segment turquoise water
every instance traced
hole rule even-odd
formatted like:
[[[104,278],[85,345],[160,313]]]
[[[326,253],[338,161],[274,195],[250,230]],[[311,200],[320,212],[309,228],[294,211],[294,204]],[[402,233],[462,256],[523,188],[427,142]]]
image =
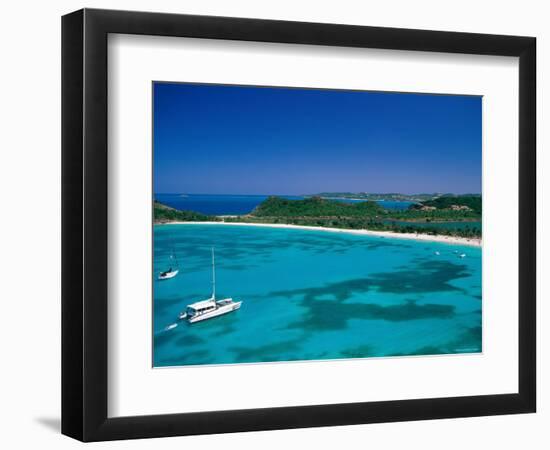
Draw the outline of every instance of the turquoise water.
[[[154,230],[154,275],[168,267],[171,250],[174,246],[180,265],[180,275],[170,280],[154,282],[154,366],[167,366],[284,361],[481,352],[481,248],[319,231],[243,226],[186,224],[182,225],[155,225]],[[177,320],[178,314],[190,303],[210,297],[211,291],[210,246],[216,248],[217,292],[219,298],[228,297],[243,301],[242,309],[220,317],[193,324]]]

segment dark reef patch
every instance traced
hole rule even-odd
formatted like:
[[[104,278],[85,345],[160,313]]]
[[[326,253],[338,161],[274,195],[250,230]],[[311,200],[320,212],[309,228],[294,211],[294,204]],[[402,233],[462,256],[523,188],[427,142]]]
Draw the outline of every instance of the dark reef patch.
[[[214,332],[213,332],[211,336],[214,337],[223,336],[231,333],[237,330],[236,329],[234,326],[230,325],[224,325],[223,327],[219,328],[220,329]]]
[[[298,350],[302,339],[291,339],[288,340],[277,342],[256,347],[244,347],[242,346],[230,347],[229,350],[235,353],[235,360],[239,362],[274,361],[281,360],[282,356],[280,355],[289,351]],[[290,358],[285,358],[285,360],[290,360]]]
[[[409,292],[420,293],[454,291],[461,291],[463,290],[450,284],[450,281],[471,276],[464,265],[456,264],[446,261],[424,261],[419,263],[411,269],[403,269],[396,271],[373,274],[370,278],[373,284],[381,292],[400,294]]]
[[[418,264],[411,269],[404,269],[388,272],[376,273],[364,278],[353,279],[331,283],[318,287],[304,288],[292,290],[275,291],[268,294],[268,296],[281,296],[285,297],[302,296],[306,302],[319,300],[320,297],[331,296],[336,300],[343,301],[349,298],[354,294],[364,294],[372,290],[376,290],[386,293],[404,294],[413,293],[418,294],[434,292],[457,291],[463,290],[450,284],[452,280],[469,276],[469,272],[465,271],[465,266],[443,261],[426,261]]]
[[[169,333],[168,331],[164,331],[154,335],[154,347],[159,347],[164,345],[174,340],[175,337],[173,333]]]
[[[475,353],[481,351],[482,345],[482,331],[481,327],[469,327],[464,330],[457,338],[437,346],[432,346],[430,345],[421,347],[410,352],[391,353],[385,356],[405,356],[428,355],[450,354],[463,353]]]
[[[191,335],[185,335],[178,338],[175,342],[177,345],[182,346],[195,345],[204,343],[205,341],[204,339],[198,336],[189,334]]]
[[[430,346],[428,345],[414,350],[408,353],[399,352],[391,353],[384,356],[412,356],[431,355],[435,355],[449,353],[442,348],[434,346]]]
[[[355,319],[385,320],[394,322],[424,319],[449,319],[455,315],[455,307],[450,305],[430,304],[417,305],[414,301],[410,300],[404,304],[385,306],[381,306],[377,304],[349,303],[342,303],[335,301],[319,300],[313,305],[309,305],[309,309],[300,320],[289,324],[286,328],[293,329],[305,329],[311,331],[334,330],[346,328],[348,320]]]
[[[220,268],[224,270],[244,271],[248,270],[258,266],[257,265],[243,264],[220,264]]]
[[[212,360],[208,358],[210,354],[208,350],[198,350],[190,352],[184,354],[175,356],[171,358],[167,358],[156,361],[154,365],[157,367],[164,366],[191,365],[200,364],[209,364]]]
[[[449,342],[446,346],[450,353],[454,353],[469,352],[475,351],[476,352],[481,351],[482,347],[482,326],[477,326],[475,327],[468,327],[455,339]]]
[[[373,274],[367,277],[336,282],[317,287],[271,292],[268,296],[301,297],[301,305],[307,309],[303,319],[290,324],[287,328],[298,328],[303,327],[310,330],[321,330],[340,329],[346,327],[348,319],[378,319],[392,321],[401,321],[431,318],[449,318],[454,316],[455,312],[454,306],[429,303],[418,305],[413,299],[399,305],[381,306],[377,304],[359,303],[343,303],[354,295],[364,295],[371,291],[398,294],[421,294],[434,292],[463,291],[449,283],[453,280],[469,276],[465,266],[444,261],[429,261],[419,262],[414,268]],[[329,296],[334,300],[326,300]]]
[[[345,358],[361,358],[365,357],[374,356],[374,352],[372,346],[366,345],[361,345],[353,348],[345,349],[340,352],[341,356]]]
[[[442,349],[438,347],[434,346],[424,346],[420,348],[415,350],[412,354],[413,355],[433,355],[442,354],[446,352]]]
[[[406,244],[396,243],[390,243],[387,241],[382,241],[378,242],[368,242],[362,245],[369,250],[375,250],[381,248],[396,248],[400,249],[405,248],[411,248],[411,246]]]
[[[339,301],[343,301],[347,299],[354,293],[366,293],[373,287],[370,278],[363,278],[361,279],[355,279],[332,283],[329,283],[323,286],[317,287],[295,289],[291,290],[275,291],[267,294],[267,297],[276,296],[288,297],[303,296],[304,302],[313,302],[318,301],[320,297],[331,296]]]

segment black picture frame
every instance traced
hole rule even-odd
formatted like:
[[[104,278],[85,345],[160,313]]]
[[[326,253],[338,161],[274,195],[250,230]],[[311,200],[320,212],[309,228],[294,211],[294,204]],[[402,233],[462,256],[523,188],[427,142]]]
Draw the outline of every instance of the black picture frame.
[[[536,38],[527,37],[431,31],[250,19],[84,9],[62,17],[62,433],[83,441],[92,441],[295,428],[536,412],[536,82]],[[350,47],[511,56],[519,57],[519,290],[517,294],[519,313],[519,392],[494,395],[286,407],[109,418],[107,414],[108,387],[107,370],[107,274],[108,262],[107,193],[107,38],[109,33],[184,37]]]

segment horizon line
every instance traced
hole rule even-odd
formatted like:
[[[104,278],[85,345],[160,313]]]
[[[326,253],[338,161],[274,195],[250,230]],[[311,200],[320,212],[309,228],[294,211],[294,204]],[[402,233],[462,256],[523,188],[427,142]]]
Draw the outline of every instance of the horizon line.
[[[320,194],[340,194],[363,195],[405,195],[409,196],[420,195],[482,195],[482,192],[465,192],[461,193],[453,192],[417,192],[413,193],[395,192],[359,192],[337,191],[332,192],[325,192],[309,194],[297,193],[288,194],[276,193],[252,193],[254,194],[246,193],[219,193],[175,192],[154,192],[153,195],[211,195],[234,196],[320,196]]]

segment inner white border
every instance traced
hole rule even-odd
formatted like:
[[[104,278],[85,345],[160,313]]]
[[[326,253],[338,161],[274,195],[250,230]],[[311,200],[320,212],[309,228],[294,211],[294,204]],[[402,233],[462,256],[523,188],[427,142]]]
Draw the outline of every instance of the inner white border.
[[[109,417],[151,414],[384,400],[508,393],[518,392],[517,323],[518,257],[518,59],[514,58],[328,47],[142,36],[110,35],[108,44],[109,140],[109,264],[108,413]],[[152,80],[436,93],[483,95],[483,319],[483,354],[428,357],[383,358],[318,362],[254,364],[156,369],[151,368],[152,278],[151,274],[152,122]],[[221,380],[225,389],[209,389]]]

